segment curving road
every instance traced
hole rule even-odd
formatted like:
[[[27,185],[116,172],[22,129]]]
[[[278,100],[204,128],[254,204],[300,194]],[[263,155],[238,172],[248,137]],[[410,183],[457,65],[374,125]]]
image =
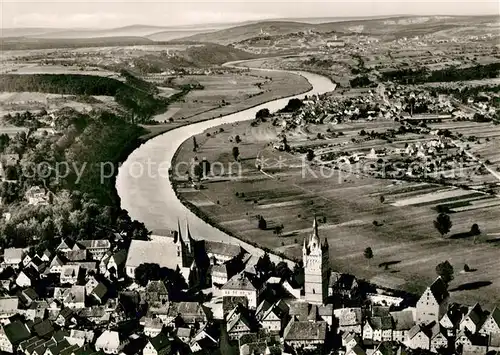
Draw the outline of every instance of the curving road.
[[[174,129],[148,141],[135,150],[120,167],[116,180],[116,188],[121,200],[121,207],[127,210],[132,218],[145,223],[146,227],[154,233],[159,231],[176,229],[178,218],[184,226],[187,218],[193,238],[227,242],[240,245],[252,254],[261,255],[263,251],[228,235],[203,221],[186,208],[177,198],[169,178],[168,173],[173,158],[180,145],[192,136],[203,132],[208,129],[219,125],[253,119],[257,111],[263,108],[267,108],[271,111],[275,111],[284,107],[290,98],[301,98],[305,95],[321,94],[335,90],[335,84],[329,79],[323,76],[306,72],[289,72],[304,76],[311,84],[313,88],[308,93],[271,101],[249,109],[211,120],[195,123]],[[235,67],[242,62],[233,62],[226,65]],[[270,69],[262,69],[266,71],[274,71]]]

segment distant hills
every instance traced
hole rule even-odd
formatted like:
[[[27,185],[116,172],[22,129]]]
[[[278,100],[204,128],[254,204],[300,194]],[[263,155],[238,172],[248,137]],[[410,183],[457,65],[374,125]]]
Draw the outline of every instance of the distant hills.
[[[343,18],[300,19],[304,21],[276,20],[253,22],[248,22],[235,26],[224,24],[177,26],[162,26],[134,25],[110,29],[66,29],[34,28],[0,29],[0,43],[3,50],[49,48],[60,46],[67,47],[77,47],[107,45],[123,45],[152,44],[156,42],[179,41],[210,43],[225,45],[236,43],[257,37],[285,35],[293,33],[311,31],[322,33],[335,32],[348,34],[357,33],[377,36],[387,39],[429,34],[446,37],[461,33],[476,35],[500,32],[500,16],[400,16],[380,18],[342,19]]]

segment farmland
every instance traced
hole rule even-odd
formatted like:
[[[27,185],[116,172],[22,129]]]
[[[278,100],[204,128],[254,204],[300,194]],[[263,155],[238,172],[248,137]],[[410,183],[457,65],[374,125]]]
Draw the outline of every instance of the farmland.
[[[281,128],[268,122],[253,126],[245,122],[216,128],[196,137],[199,147],[197,153],[193,152],[193,142],[189,139],[180,148],[175,162],[191,162],[195,156],[200,160],[204,158],[213,163],[216,177],[202,181],[203,189],[194,189],[185,183],[187,169],[180,169],[177,178],[177,189],[182,197],[193,204],[214,222],[245,239],[300,259],[302,239],[310,232],[311,219],[316,215],[320,222],[320,234],[328,238],[331,264],[334,269],[355,274],[382,286],[420,292],[435,276],[435,265],[447,259],[455,266],[455,280],[450,284],[453,300],[468,303],[494,304],[500,300],[500,262],[497,257],[500,245],[500,199],[481,190],[464,189],[448,184],[376,178],[353,169],[349,172],[306,163],[303,154],[294,154],[272,149],[272,143],[277,141]],[[384,143],[373,140],[359,144],[350,143],[361,129],[388,129],[396,123],[384,120],[372,122],[353,122],[336,125],[307,125],[286,133],[292,151],[302,146],[312,147],[319,153],[324,146],[333,145],[338,150],[365,152]],[[500,128],[489,123],[457,122],[432,123],[433,128],[448,128],[456,133],[473,134],[479,138],[479,143],[471,143],[470,152],[488,160],[494,168],[500,166],[498,143]],[[442,237],[433,226],[439,204],[449,208],[453,226],[447,237]],[[473,187],[485,182],[492,186],[499,183],[496,177],[488,172],[470,174],[464,181]],[[415,134],[407,136],[391,145],[404,146],[409,141],[418,141],[426,138]],[[369,265],[364,258],[363,250],[371,246],[375,256]],[[240,168],[235,168],[232,147],[238,146],[240,154]],[[257,218],[260,214],[267,220],[267,231],[258,229]],[[480,226],[481,234],[475,238],[468,234],[474,222]],[[466,263],[477,272],[461,272]],[[277,236],[272,230],[282,224],[283,232]],[[316,140],[317,132],[326,135],[328,139]],[[332,133],[343,131],[343,136],[333,138]],[[242,143],[235,144],[236,134],[240,137]],[[485,285],[477,290],[474,286],[478,283]],[[264,166],[261,172],[256,168],[257,164]],[[231,165],[232,175],[227,173]]]
[[[172,82],[176,85],[199,84],[203,86],[203,90],[194,90],[189,93],[180,101],[171,104],[168,111],[154,118],[159,124],[146,126],[152,135],[189,123],[200,121],[233,113],[274,99],[308,91],[311,85],[302,76],[279,72],[266,72],[251,70],[239,73],[227,74],[197,75],[186,75],[181,78],[177,78]]]

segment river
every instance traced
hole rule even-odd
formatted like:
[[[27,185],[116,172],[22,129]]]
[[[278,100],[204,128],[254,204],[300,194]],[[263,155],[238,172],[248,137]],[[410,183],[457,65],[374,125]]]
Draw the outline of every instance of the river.
[[[192,234],[195,239],[202,239],[227,242],[240,245],[251,253],[261,255],[262,251],[232,237],[203,221],[186,208],[178,199],[172,186],[168,175],[168,171],[175,153],[182,143],[194,135],[199,134],[210,128],[223,124],[249,120],[254,118],[257,111],[263,108],[267,108],[271,111],[275,111],[284,107],[290,98],[302,98],[306,95],[321,94],[335,90],[335,84],[329,79],[323,76],[306,72],[291,72],[305,77],[312,84],[312,89],[305,94],[274,100],[249,109],[211,120],[191,124],[171,130],[148,141],[133,151],[119,169],[116,180],[116,188],[121,201],[121,207],[129,212],[131,218],[143,222],[149,230],[158,233],[167,230],[177,229],[177,220],[181,220],[183,231],[187,219]]]

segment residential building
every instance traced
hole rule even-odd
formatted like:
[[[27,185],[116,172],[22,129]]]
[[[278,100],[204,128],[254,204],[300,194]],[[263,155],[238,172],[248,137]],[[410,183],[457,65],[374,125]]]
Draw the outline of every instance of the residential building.
[[[243,249],[240,246],[232,244],[206,240],[204,243],[204,247],[207,254],[210,260],[214,260],[218,263],[224,263],[233,259],[239,256],[243,253]]]
[[[2,263],[4,267],[11,267],[15,269],[17,269],[23,260],[26,253],[24,249],[20,248],[6,248],[4,251],[3,263]]]
[[[441,318],[445,315],[448,309],[449,299],[449,294],[447,290],[447,284],[443,281],[441,277],[438,277],[424,292],[418,301],[416,307],[416,319],[417,323],[426,324],[433,322],[439,322]]]
[[[94,260],[101,260],[104,256],[110,249],[111,247],[111,243],[107,240],[82,240],[78,243],[85,249],[86,249],[90,257]]]
[[[362,333],[362,312],[361,308],[344,308],[340,309],[334,309],[334,315],[336,319],[338,333],[353,333],[361,335]]]
[[[372,317],[368,319],[363,328],[363,339],[367,339],[377,341],[392,341],[392,332],[393,326],[391,317]]]
[[[2,297],[4,298],[0,298],[0,322],[2,323],[8,319],[9,318],[18,313],[19,301],[18,297]]]
[[[119,332],[115,331],[105,330],[97,339],[95,343],[95,347],[97,351],[102,351],[107,354],[119,354],[128,342],[128,340],[121,336]]]
[[[495,307],[491,313],[487,316],[484,322],[478,331],[482,334],[500,334],[500,308],[496,307]]]
[[[397,341],[403,344],[407,340],[409,332],[415,325],[414,312],[411,310],[402,310],[404,311],[392,312],[390,314],[393,320],[393,328],[392,337],[393,341]]]
[[[264,329],[267,329],[268,331],[279,332],[284,329],[284,328],[288,322],[289,306],[282,300],[272,304],[266,300],[263,300],[259,306],[256,311],[256,315],[257,319]]]
[[[0,350],[4,352],[15,353],[18,346],[21,342],[30,338],[31,336],[30,332],[28,328],[25,324],[17,320],[13,322],[3,326],[0,329]]]
[[[430,348],[431,336],[430,332],[428,328],[420,324],[416,324],[408,333],[408,338],[405,345],[412,349],[416,349],[429,350]]]
[[[325,304],[328,296],[329,266],[329,255],[327,239],[326,238],[322,244],[318,234],[318,223],[315,216],[313,224],[313,231],[308,240],[304,239],[303,248],[303,259],[305,279],[304,290],[305,288],[305,300],[310,303],[321,304]]]
[[[481,328],[486,319],[486,316],[480,305],[477,303],[472,307],[470,308],[465,316],[461,321],[459,325],[459,330],[463,331],[467,329],[469,331],[473,334],[477,333]]]
[[[284,343],[294,348],[303,347],[320,347],[324,345],[326,339],[327,329],[327,323],[323,321],[314,322],[304,321],[296,321],[293,318],[285,328],[283,336]]]
[[[161,331],[158,335],[148,340],[147,344],[143,350],[143,355],[167,355],[171,354],[171,343],[167,335],[162,332]]]
[[[60,277],[60,283],[63,284],[72,284],[72,285],[77,283],[80,273],[80,266],[78,265],[64,265],[61,270]]]
[[[431,329],[431,335],[430,350],[433,352],[437,352],[442,349],[447,349],[448,347],[447,329],[443,327],[440,323],[434,323]]]
[[[225,284],[221,288],[223,296],[245,296],[248,300],[248,304],[249,308],[255,309],[259,303],[260,300],[260,296],[264,290],[265,285],[259,280],[255,277],[245,272],[241,272],[241,273],[234,276]]]

